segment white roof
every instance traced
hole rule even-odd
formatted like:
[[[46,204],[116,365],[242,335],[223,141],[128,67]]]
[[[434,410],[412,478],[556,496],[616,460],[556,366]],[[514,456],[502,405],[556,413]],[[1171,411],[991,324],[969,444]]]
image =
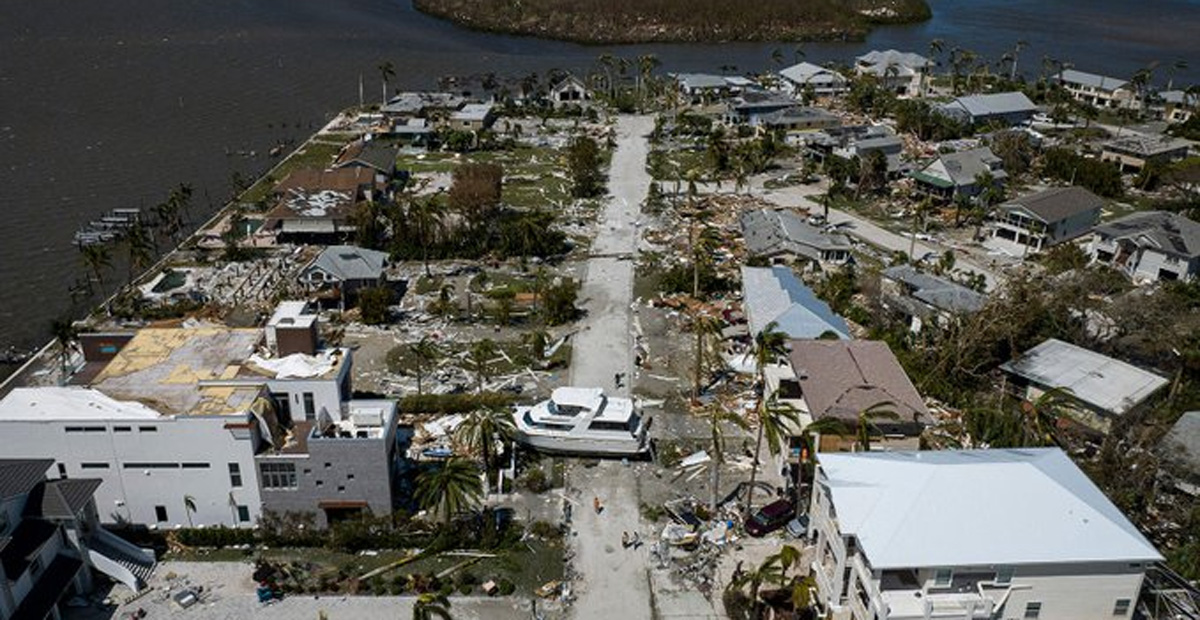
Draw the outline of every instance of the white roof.
[[[472,121],[483,121],[491,112],[494,106],[489,103],[474,103],[465,105],[458,111],[452,114],[452,118],[457,120]]]
[[[780,266],[762,268],[742,266],[744,309],[752,334],[757,335],[772,323],[776,323],[776,329],[792,338],[803,339],[817,339],[826,332],[832,331],[842,339],[850,339],[849,328],[844,319],[833,312],[831,308],[802,283],[788,267]]]
[[[13,389],[0,403],[0,421],[37,421],[42,422],[65,421],[147,420],[160,419],[160,414],[154,410],[137,402],[119,401],[97,390],[83,387],[24,387]]]
[[[1062,451],[1056,448],[1034,449],[851,453],[820,453],[819,460],[832,500],[840,533],[853,535],[873,569],[1123,561],[1160,561],[1161,555]]]
[[[308,304],[304,301],[284,301],[279,304],[268,322],[268,326],[305,327],[311,326],[318,318],[316,314],[307,311]]]
[[[552,391],[551,400],[558,406],[566,406],[579,407],[591,412],[596,412],[595,420],[627,421],[633,412],[633,405],[631,399],[610,397],[605,398],[603,388],[559,387]]]
[[[780,75],[794,83],[801,84],[811,83],[815,85],[826,84],[844,84],[845,78],[835,71],[807,62],[802,62],[781,70]]]
[[[1002,369],[1039,385],[1070,390],[1072,397],[1104,411],[1121,414],[1138,405],[1152,394],[1167,384],[1167,379],[1129,364],[1056,339],[1048,339],[1022,355],[1019,359],[1003,364]]]

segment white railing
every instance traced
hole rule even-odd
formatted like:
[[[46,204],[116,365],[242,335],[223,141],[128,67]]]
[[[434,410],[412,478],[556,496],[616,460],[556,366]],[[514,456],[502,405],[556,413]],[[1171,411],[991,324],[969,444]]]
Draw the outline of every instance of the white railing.
[[[92,535],[98,542],[132,558],[141,560],[150,564],[154,564],[156,560],[153,550],[141,548],[101,528],[97,528],[93,531]]]
[[[137,577],[129,569],[99,552],[89,548],[88,553],[91,564],[99,571],[128,587],[133,592],[138,592],[140,588]]]

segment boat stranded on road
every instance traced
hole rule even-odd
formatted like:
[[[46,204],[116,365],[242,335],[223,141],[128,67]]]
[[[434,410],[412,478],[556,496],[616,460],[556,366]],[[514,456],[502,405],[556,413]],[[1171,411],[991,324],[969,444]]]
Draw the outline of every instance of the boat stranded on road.
[[[638,456],[648,451],[647,433],[650,423],[636,412],[632,399],[607,397],[601,388],[562,387],[554,390],[550,398],[531,407],[518,407],[513,415],[517,429],[517,440],[521,443],[545,452],[613,456]]]

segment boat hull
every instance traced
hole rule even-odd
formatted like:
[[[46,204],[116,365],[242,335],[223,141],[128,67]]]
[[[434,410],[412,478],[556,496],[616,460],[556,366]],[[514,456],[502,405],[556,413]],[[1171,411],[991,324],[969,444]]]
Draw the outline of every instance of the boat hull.
[[[518,432],[515,437],[518,443],[541,452],[566,455],[587,456],[632,457],[643,456],[649,452],[649,445],[647,441],[638,441],[632,437],[627,440],[586,437],[550,436]]]

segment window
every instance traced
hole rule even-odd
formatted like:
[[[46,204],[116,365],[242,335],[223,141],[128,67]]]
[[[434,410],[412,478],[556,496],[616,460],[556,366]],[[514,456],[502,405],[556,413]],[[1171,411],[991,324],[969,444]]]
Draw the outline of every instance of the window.
[[[166,507],[158,504],[155,508],[156,521],[161,523],[168,521],[168,516]]]
[[[1011,567],[1002,567],[997,569],[994,580],[994,583],[998,585],[1007,585],[1011,584],[1014,573],[1014,569]]]
[[[246,523],[250,521],[250,512],[248,506],[242,505],[238,505],[237,510],[238,518],[239,522]]]
[[[109,469],[109,464],[101,462],[90,462],[88,463],[81,463],[80,465],[81,469]]]
[[[339,493],[343,493],[345,491],[345,487],[343,486],[339,486],[338,485],[337,490]]]
[[[352,473],[348,474],[347,475],[347,480],[349,480],[351,481],[355,479],[355,475]]]
[[[315,402],[313,393],[305,392],[303,395],[303,399],[304,411],[307,419],[312,419],[315,415]]]
[[[63,429],[68,433],[81,433],[104,432],[106,429],[102,426],[67,426]]]
[[[128,462],[123,465],[123,469],[174,469],[179,467],[179,463],[154,463],[132,462]]]
[[[315,482],[315,486],[318,487],[322,487],[323,485],[323,481],[321,480],[316,480]]]
[[[242,485],[242,479],[240,471],[240,467],[238,463],[228,463],[228,466],[231,486],[235,488],[240,488]]]
[[[59,474],[60,478],[67,478],[67,472],[66,467],[64,463],[57,463],[57,470]]]
[[[113,429],[114,432],[131,432],[132,428],[129,426],[114,426]]]
[[[1036,619],[1040,617],[1042,602],[1028,602],[1026,605],[1023,618],[1027,619]]]
[[[183,463],[182,466],[185,469],[206,469],[210,468],[210,463]]]
[[[953,569],[937,569],[934,578],[934,587],[949,587],[952,585],[953,575]]]
[[[139,432],[157,432],[157,426],[139,426]]]
[[[1130,609],[1131,603],[1131,599],[1117,599],[1113,611],[1113,616],[1120,616],[1122,617],[1127,615]]]
[[[262,478],[262,487],[265,489],[293,489],[297,488],[297,482],[294,463],[263,463],[259,466]]]

